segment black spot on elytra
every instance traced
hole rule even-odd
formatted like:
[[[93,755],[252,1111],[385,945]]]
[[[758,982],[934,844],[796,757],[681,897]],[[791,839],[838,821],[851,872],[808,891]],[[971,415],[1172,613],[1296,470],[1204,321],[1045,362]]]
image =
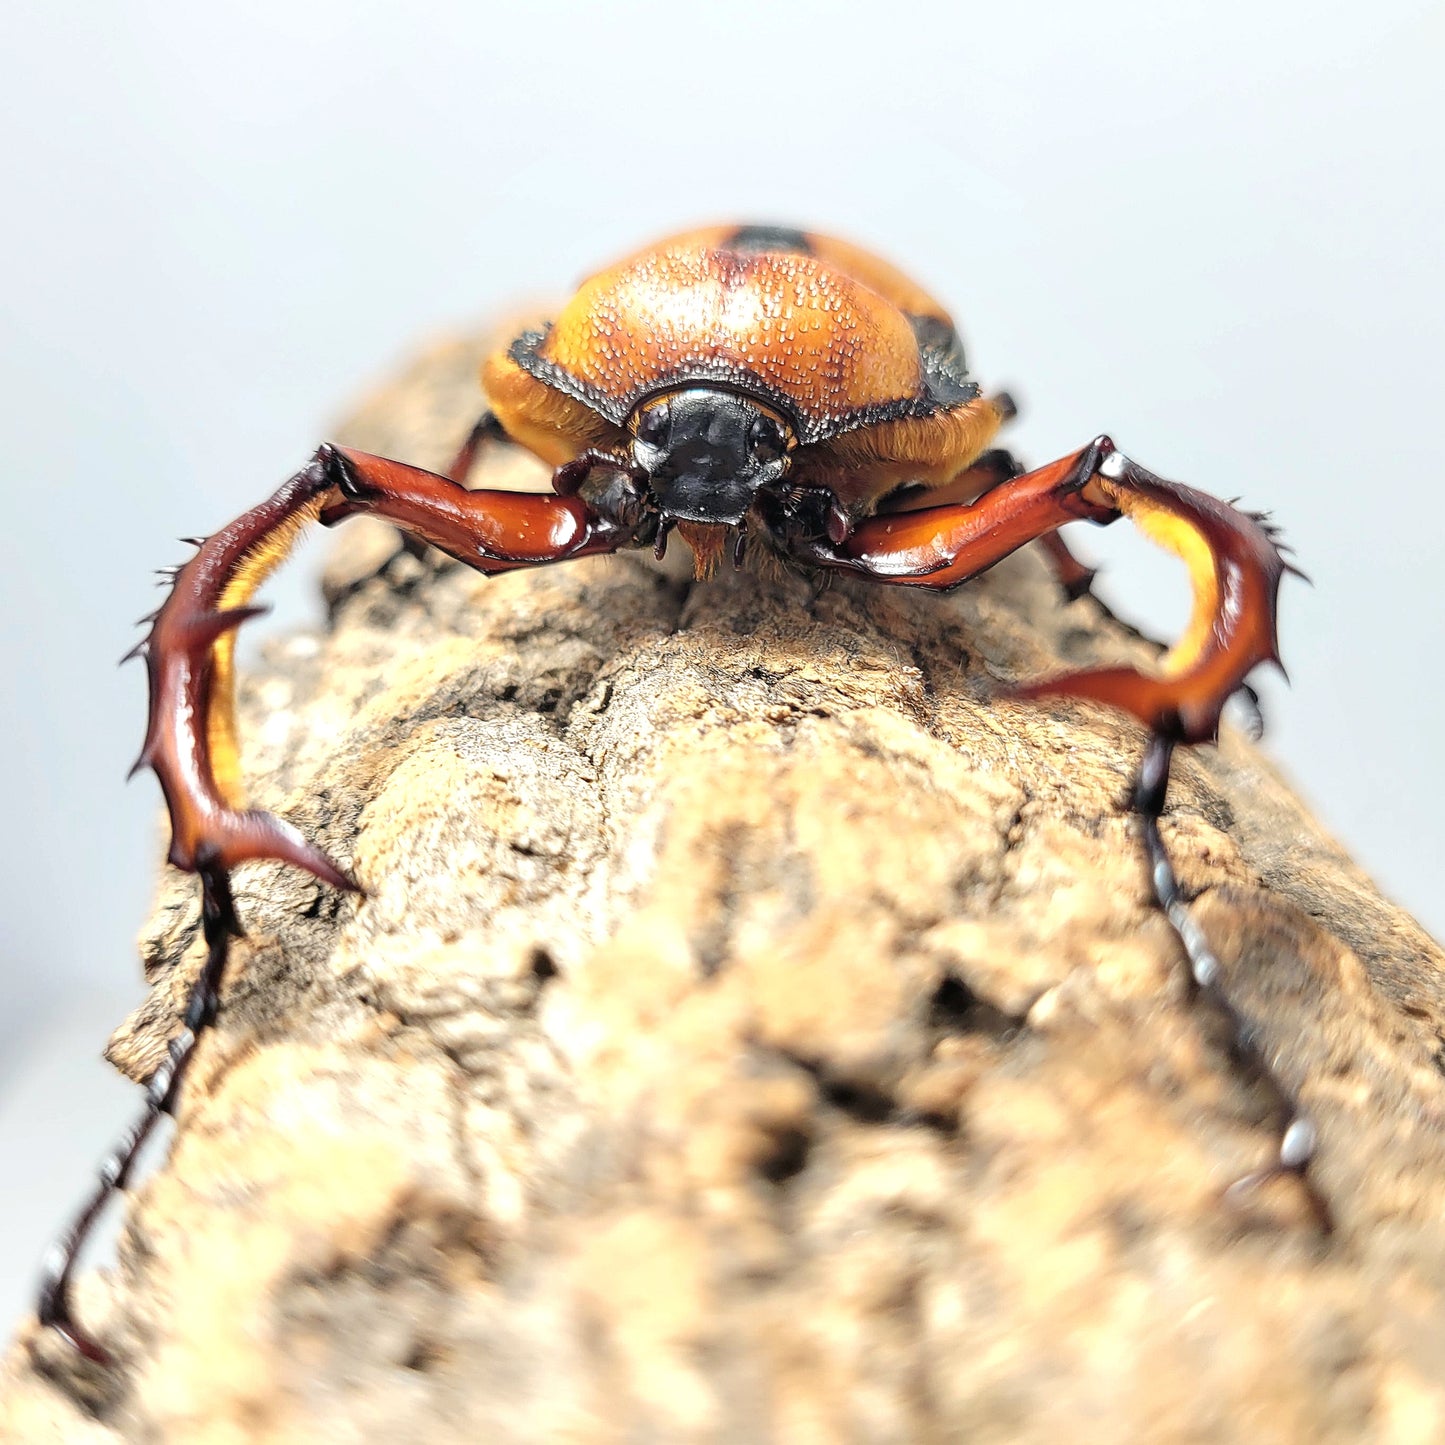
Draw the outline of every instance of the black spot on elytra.
[[[771,252],[788,252],[809,255],[813,254],[813,248],[805,233],[795,228],[764,225],[744,225],[724,239],[723,246],[729,250],[751,254]]]

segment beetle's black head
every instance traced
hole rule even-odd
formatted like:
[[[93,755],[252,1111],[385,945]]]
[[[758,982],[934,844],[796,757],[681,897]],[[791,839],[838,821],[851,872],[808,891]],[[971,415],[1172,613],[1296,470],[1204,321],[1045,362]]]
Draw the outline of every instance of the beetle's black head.
[[[778,415],[742,395],[715,388],[698,387],[666,393],[641,404],[633,419],[633,459],[647,475],[649,488],[662,516],[673,520],[739,526],[759,491],[780,480],[790,467],[791,430]]]

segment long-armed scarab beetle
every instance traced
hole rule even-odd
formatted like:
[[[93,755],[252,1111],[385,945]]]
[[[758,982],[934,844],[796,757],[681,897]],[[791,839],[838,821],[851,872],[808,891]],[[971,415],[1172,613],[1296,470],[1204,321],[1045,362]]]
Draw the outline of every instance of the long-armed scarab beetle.
[[[104,1165],[98,1187],[47,1262],[38,1313],[92,1359],[106,1356],[73,1318],[68,1283],[81,1244],[102,1205],[125,1181],[144,1138],[172,1102],[200,1034],[214,1017],[230,938],[239,932],[229,881],[234,866],[259,857],[284,860],[343,890],[358,885],[289,824],[242,803],[232,699],[234,629],[257,612],[250,598],[307,523],[375,515],[485,574],[648,546],[661,553],[673,531],[691,548],[699,576],[757,554],[809,572],[847,571],[885,584],[950,590],[1034,539],[1042,541],[1067,592],[1086,590],[1090,575],[1067,551],[1056,529],[1077,518],[1105,524],[1125,515],[1186,562],[1195,592],[1192,619],[1154,677],[1120,666],[1035,682],[1022,696],[1065,695],[1110,703],[1139,719],[1150,732],[1133,788],[1154,895],[1186,953],[1195,987],[1231,1020],[1241,1052],[1252,1054],[1247,1033],[1221,989],[1221,968],[1186,908],[1158,828],[1175,746],[1214,739],[1225,703],[1257,664],[1276,660],[1277,587],[1289,567],[1263,519],[1144,470],[1102,435],[1062,459],[1028,472],[992,442],[1015,408],[1005,395],[985,396],[968,371],[953,321],[929,295],[891,266],[841,241],[787,228],[721,226],[688,232],[642,250],[586,280],[549,326],[520,334],[486,360],[481,377],[489,406],[446,475],[328,444],[267,500],[201,541],[136,650],[149,667],[149,726],[138,764],[156,771],[170,812],[170,863],[200,876],[207,957],[167,1060],[149,1082],[145,1112]],[[492,437],[525,446],[554,468],[552,495],[466,489],[462,484],[477,448]],[[1307,1175],[1315,1133],[1261,1058],[1251,1062],[1274,1086],[1286,1118],[1274,1163],[1240,1185],[1283,1172],[1299,1177],[1323,1228],[1329,1212]]]

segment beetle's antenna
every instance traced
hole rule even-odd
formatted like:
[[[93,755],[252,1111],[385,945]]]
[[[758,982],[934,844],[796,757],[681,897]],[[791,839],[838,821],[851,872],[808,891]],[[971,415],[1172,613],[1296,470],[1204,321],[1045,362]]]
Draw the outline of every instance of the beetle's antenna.
[[[1224,1019],[1230,1031],[1232,1053],[1273,1095],[1285,1123],[1279,1138],[1275,1163],[1237,1179],[1226,1192],[1235,1199],[1277,1176],[1292,1175],[1298,1179],[1321,1233],[1331,1233],[1334,1226],[1330,1206],[1308,1173],[1317,1145],[1317,1131],[1288,1086],[1278,1076],[1260,1049],[1254,1030],[1225,992],[1223,968],[1188,908],[1159,829],[1176,741],[1171,735],[1155,730],[1150,737],[1133,786],[1132,809],[1140,819],[1153,899],[1170,924],[1188,959],[1191,993],[1202,999]]]
[[[114,1195],[126,1187],[137,1158],[163,1113],[170,1113],[200,1037],[215,1018],[231,937],[242,934],[235,912],[228,871],[214,861],[197,861],[197,871],[202,881],[202,929],[207,948],[207,957],[192,987],[184,1013],[182,1030],[169,1044],[167,1056],[149,1079],[142,1116],[123,1134],[101,1166],[96,1188],[44,1260],[37,1310],[40,1325],[55,1327],[84,1357],[101,1365],[111,1364],[110,1354],[75,1320],[70,1295],[71,1276],[83,1248],[100,1214]]]

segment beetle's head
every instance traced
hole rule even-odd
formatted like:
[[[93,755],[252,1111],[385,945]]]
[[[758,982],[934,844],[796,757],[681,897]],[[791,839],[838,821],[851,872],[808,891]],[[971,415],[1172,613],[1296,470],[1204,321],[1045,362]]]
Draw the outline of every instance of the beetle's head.
[[[783,417],[747,397],[718,388],[696,387],[665,393],[641,403],[631,421],[633,460],[643,473],[662,517],[667,520],[734,526],[741,524],[759,492],[779,481],[788,471],[794,435]]]

